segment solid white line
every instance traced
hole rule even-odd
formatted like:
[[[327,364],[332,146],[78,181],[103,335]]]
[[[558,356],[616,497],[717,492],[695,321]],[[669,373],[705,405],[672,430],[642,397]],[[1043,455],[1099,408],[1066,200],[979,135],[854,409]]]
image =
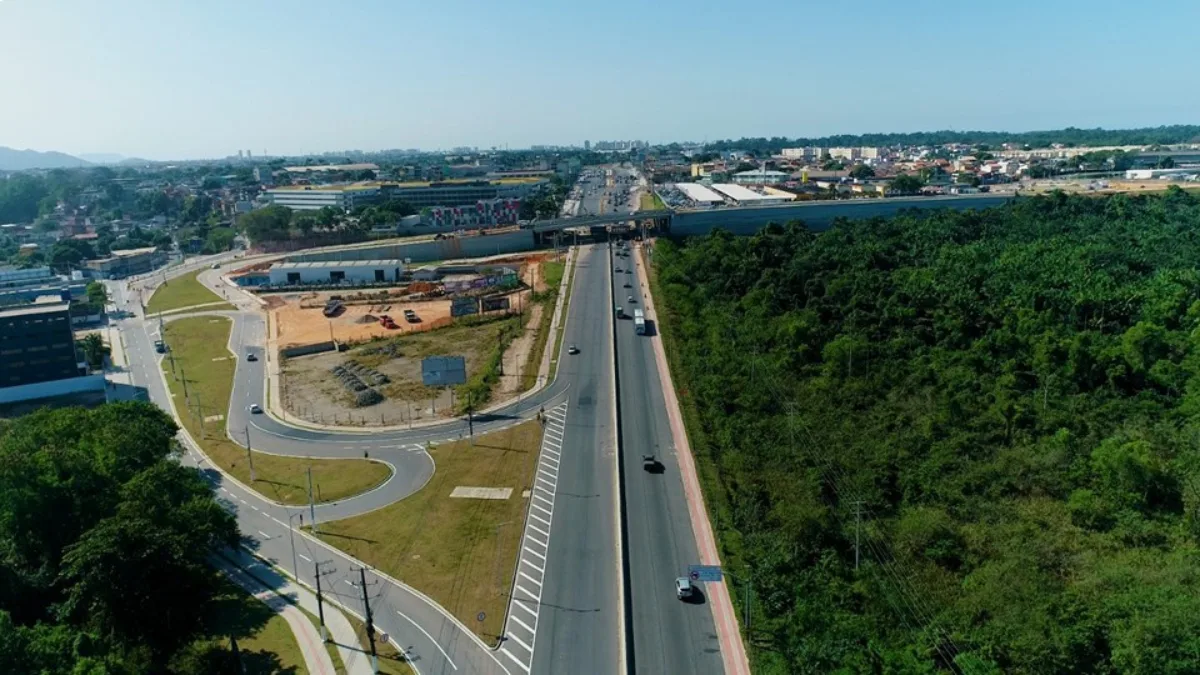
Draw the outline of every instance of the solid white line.
[[[543,468],[539,468],[538,473],[546,476],[552,479],[557,480],[557,475]]]
[[[415,621],[406,615],[397,610],[396,613],[400,616],[408,621],[430,640],[434,646],[443,656],[453,669],[457,671],[457,667],[445,651],[431,635]]]
[[[265,538],[270,540],[271,536],[261,530],[258,530],[258,533],[264,537]]]
[[[542,452],[550,454],[557,456],[561,456],[561,453],[555,450],[552,450],[548,448],[544,448]]]
[[[514,602],[513,606],[518,607],[524,610],[536,619],[538,617],[538,613],[535,609],[530,607],[525,604],[518,604],[521,603],[530,603],[534,601],[530,601],[514,597]]]
[[[536,580],[531,576],[522,571],[519,571],[518,574],[523,577],[527,579],[534,584],[538,585],[539,589],[542,587],[542,583]]]
[[[535,519],[542,523],[548,527],[551,525],[549,521],[542,517],[531,512],[529,514],[530,518]]]
[[[546,560],[546,556],[535,551],[527,546],[524,546],[523,549],[524,551],[532,554],[537,556],[543,560]]]
[[[298,554],[299,557],[303,559],[307,562],[312,562],[311,558],[310,558],[303,554]]]
[[[553,462],[554,466],[550,467],[555,471],[558,471],[560,467],[560,463],[559,460],[546,456],[542,458],[542,462]]]
[[[530,591],[526,588],[519,584],[515,587],[530,596],[529,601],[537,603],[540,603],[540,596]]]
[[[553,507],[554,503],[553,501],[545,498],[535,492],[531,494],[534,498],[542,501],[549,504]]]
[[[522,559],[520,563],[527,565],[532,568],[536,570],[536,571],[544,576],[544,568],[538,566],[527,559]]]
[[[517,643],[519,645],[527,650],[530,654],[532,659],[533,651],[531,647],[523,641],[516,637],[513,633],[509,632],[506,637]]]
[[[530,507],[535,508],[552,517],[552,511],[538,504],[531,502]],[[546,523],[549,524],[549,522]]]
[[[507,656],[528,673],[532,671],[529,666],[527,666],[515,656],[505,649],[500,649],[499,651]]]
[[[547,542],[549,537],[549,532],[542,529],[538,527],[532,523],[528,523],[529,528],[533,530],[546,537],[547,537]]]
[[[346,579],[343,579],[343,582],[353,587],[357,587],[353,583]]]
[[[528,630],[533,634],[536,635],[536,629],[530,626],[518,617],[514,615],[510,615],[511,619],[523,627]]]
[[[556,484],[546,479],[539,476],[537,480],[542,482],[550,486],[550,490],[546,491],[552,493],[556,488]]]
[[[548,550],[548,542],[543,542],[535,538],[530,534],[526,532],[526,539],[540,545]]]

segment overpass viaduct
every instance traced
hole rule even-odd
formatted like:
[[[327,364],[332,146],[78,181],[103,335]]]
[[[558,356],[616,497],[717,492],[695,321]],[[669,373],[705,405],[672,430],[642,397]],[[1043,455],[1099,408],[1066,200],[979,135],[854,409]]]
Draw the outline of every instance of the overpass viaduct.
[[[825,201],[811,201],[769,206],[745,207],[730,207],[691,211],[668,209],[619,214],[556,219],[536,222],[531,226],[538,241],[547,241],[557,232],[570,228],[602,228],[623,222],[652,223],[661,232],[674,236],[702,235],[718,227],[743,235],[751,234],[767,224],[800,220],[816,232],[826,229],[838,218],[857,219],[892,216],[905,209],[985,209],[1006,203],[1014,198],[1012,194],[980,194],[919,197],[903,197]]]

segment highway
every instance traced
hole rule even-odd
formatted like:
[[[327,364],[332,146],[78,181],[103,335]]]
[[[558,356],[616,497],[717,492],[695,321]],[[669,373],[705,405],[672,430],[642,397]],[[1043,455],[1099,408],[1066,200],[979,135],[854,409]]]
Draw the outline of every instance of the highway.
[[[581,353],[566,357],[572,382],[566,420],[566,439],[553,502],[553,529],[544,565],[547,574],[538,611],[537,636],[533,673],[551,675],[568,672],[606,675],[621,672],[619,657],[619,632],[622,628],[619,590],[617,545],[615,421],[613,399],[613,362],[607,256],[604,244],[582,248],[576,275],[565,342],[577,345]],[[514,616],[528,618],[519,610]]]
[[[564,420],[547,426],[547,437],[557,444],[558,482],[553,489],[554,510],[547,547],[536,552],[546,557],[539,602],[532,615],[516,610],[505,631],[509,637],[498,650],[489,649],[466,627],[420,593],[379,573],[366,572],[376,624],[410,654],[419,673],[484,673],[561,672],[563,665],[586,653],[584,672],[611,673],[619,669],[620,604],[617,597],[619,560],[616,555],[614,419],[612,405],[612,359],[608,325],[607,266],[603,250],[582,249],[562,345],[577,344],[580,355],[564,356],[555,381],[527,398],[475,419],[476,434],[533,417],[542,407]],[[368,458],[390,464],[394,475],[379,488],[359,496],[314,507],[318,523],[365,513],[416,492],[429,478],[434,466],[422,446],[430,441],[455,438],[468,432],[465,419],[413,430],[361,434],[302,429],[283,424],[268,415],[247,413],[249,402],[263,403],[265,325],[252,300],[234,297],[241,311],[196,312],[233,319],[230,348],[239,359],[227,422],[231,437],[244,444],[247,431],[255,451],[325,458]],[[322,588],[347,608],[363,614],[355,561],[297,529],[302,522],[311,523],[308,507],[288,507],[271,503],[210,466],[191,448],[183,461],[201,467],[223,504],[235,514],[248,548],[315,587],[317,565],[322,564]],[[117,308],[133,314],[117,321],[136,396],[172,410],[153,346],[159,331],[159,319],[141,317],[138,304],[122,283],[108,284]],[[522,631],[521,620],[536,631],[536,637]],[[579,583],[581,571],[589,577],[587,583]],[[244,358],[249,352],[259,358],[253,362]]]
[[[671,673],[707,674],[724,672],[713,616],[701,583],[694,598],[683,602],[677,598],[673,580],[687,574],[688,565],[700,562],[675,452],[655,357],[649,337],[636,335],[632,320],[621,320],[617,332],[618,374],[627,520],[627,532],[635,672],[648,674]],[[638,257],[632,251],[625,257],[616,257],[616,246],[609,263],[622,271],[615,274],[615,292],[627,316],[642,305],[643,294],[635,274],[630,272]],[[662,466],[662,473],[646,472],[642,465],[642,454],[654,454]]]

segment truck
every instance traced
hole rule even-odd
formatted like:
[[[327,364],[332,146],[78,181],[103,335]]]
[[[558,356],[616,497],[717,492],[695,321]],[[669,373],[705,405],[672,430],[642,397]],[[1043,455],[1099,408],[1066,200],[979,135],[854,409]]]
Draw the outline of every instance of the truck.
[[[639,308],[634,310],[633,317],[634,315],[634,325],[636,334],[643,335],[646,333],[646,325],[643,310]]]

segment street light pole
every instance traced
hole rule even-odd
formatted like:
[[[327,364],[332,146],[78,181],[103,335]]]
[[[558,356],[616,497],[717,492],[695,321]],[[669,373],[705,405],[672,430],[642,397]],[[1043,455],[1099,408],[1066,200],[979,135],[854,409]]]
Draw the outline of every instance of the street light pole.
[[[293,561],[293,569],[296,579],[299,581],[297,559],[297,555],[295,546],[293,520],[297,515],[300,519],[300,526],[303,527],[303,513],[293,513],[289,515],[289,534],[291,542],[291,546]]]

